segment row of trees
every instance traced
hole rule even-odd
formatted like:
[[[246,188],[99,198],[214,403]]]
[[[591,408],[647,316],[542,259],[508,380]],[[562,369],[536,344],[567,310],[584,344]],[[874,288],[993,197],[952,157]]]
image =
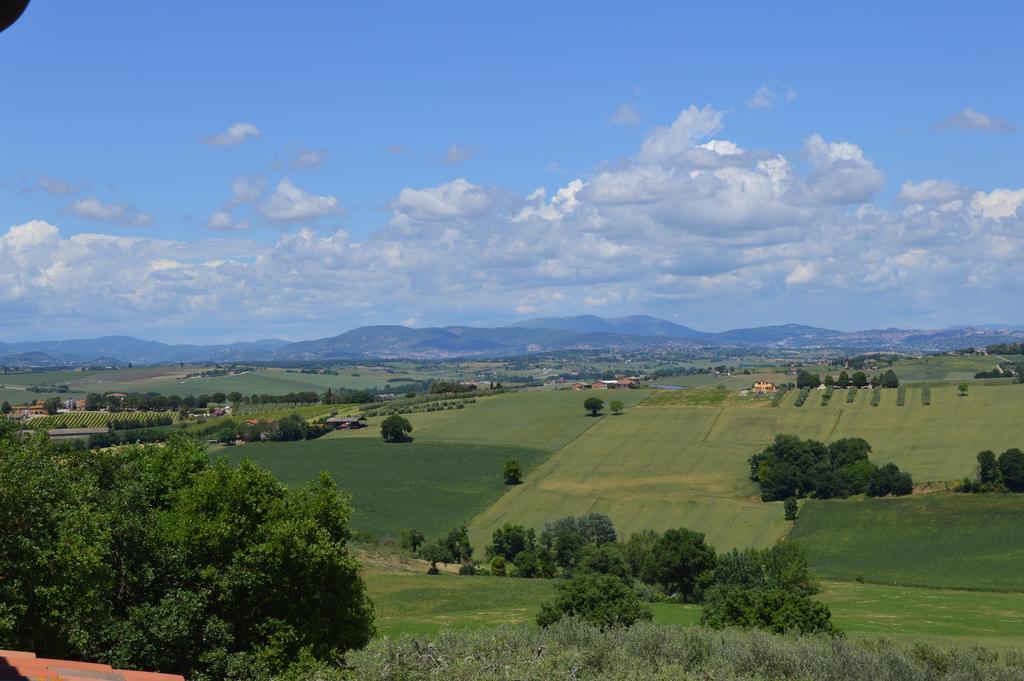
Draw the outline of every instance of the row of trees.
[[[827,445],[811,439],[803,440],[797,436],[778,434],[771,445],[749,459],[751,479],[759,484],[763,501],[775,501],[812,496],[819,499],[843,498],[862,493],[875,497],[911,494],[913,483],[909,473],[901,472],[895,464],[876,465],[869,460],[871,445],[861,438],[844,438]]]
[[[893,370],[889,369],[883,373],[870,379],[863,371],[855,371],[851,376],[844,370],[835,379],[830,375],[826,375],[823,380],[817,374],[802,370],[797,374],[796,388],[815,388],[821,385],[828,387],[843,388],[853,387],[858,388],[863,388],[870,385],[885,388],[899,388],[899,379]]]
[[[5,647],[43,652],[50,657],[97,660],[124,668],[156,669],[182,674],[192,681],[269,679],[303,658],[335,662],[345,651],[365,645],[374,634],[373,615],[356,560],[347,549],[351,506],[326,473],[309,486],[289,488],[249,461],[232,468],[223,460],[211,464],[203,443],[177,435],[164,446],[118,447],[99,457],[37,435],[23,436],[14,424],[0,423],[0,639]]]
[[[260,420],[252,425],[235,418],[228,418],[194,430],[196,434],[227,444],[240,440],[247,442],[256,442],[264,440],[279,441],[295,441],[316,439],[331,431],[323,422],[308,423],[300,414],[292,414],[272,421]]]

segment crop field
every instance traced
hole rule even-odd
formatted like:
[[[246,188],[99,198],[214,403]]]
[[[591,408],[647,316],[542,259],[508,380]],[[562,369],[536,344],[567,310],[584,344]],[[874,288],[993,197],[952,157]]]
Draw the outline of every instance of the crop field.
[[[610,514],[621,533],[650,527],[657,529],[683,525],[703,532],[719,550],[736,546],[767,546],[786,531],[779,505],[760,503],[756,487],[748,480],[747,459],[781,432],[828,441],[844,437],[864,437],[874,446],[872,457],[877,463],[893,462],[912,473],[917,481],[952,481],[973,474],[975,453],[985,448],[999,451],[1024,443],[1024,386],[974,387],[967,397],[959,397],[954,386],[932,388],[932,405],[922,406],[919,388],[907,388],[905,406],[896,406],[897,390],[883,390],[879,406],[871,406],[871,391],[858,391],[852,404],[835,397],[823,407],[816,391],[801,408],[794,405],[796,394],[785,394],[780,407],[770,407],[770,401],[729,397],[717,406],[693,406],[677,395],[691,391],[662,392],[620,416],[606,416],[553,455],[529,481],[511,491],[473,521],[470,535],[480,542],[505,521],[540,527],[546,519],[596,510]],[[474,409],[448,416],[430,433],[433,440],[479,413]],[[505,397],[493,398],[492,408],[497,411]],[[582,404],[581,393],[574,393],[575,402]]]
[[[853,500],[805,503],[789,539],[804,545],[817,573],[823,577],[850,580],[860,577],[871,582],[908,585],[1024,592],[1024,544],[1021,540],[1021,520],[1024,516],[1024,495],[981,495],[935,493],[896,499]]]
[[[564,446],[600,421],[588,415],[582,406],[585,399],[595,396],[605,401],[606,412],[611,400],[620,399],[628,410],[651,393],[644,390],[583,391],[560,390],[556,391],[526,391],[479,398],[476,403],[459,410],[409,414],[405,415],[413,426],[413,436],[419,440],[519,446],[554,451]],[[379,437],[378,425],[381,418],[369,419],[370,427],[356,432],[365,436]]]
[[[744,443],[731,443],[725,430],[720,438],[710,438],[723,414],[733,411],[743,414],[763,411],[738,407],[639,407],[618,416],[602,416],[594,426],[542,464],[533,477],[511,490],[472,522],[470,538],[480,542],[507,521],[540,528],[547,519],[596,511],[609,514],[621,535],[648,528],[660,530],[682,526],[705,532],[710,543],[720,549],[742,546],[767,546],[785,531],[781,503],[764,504],[759,500],[755,486],[748,480],[746,459],[757,450]]]
[[[176,412],[72,412],[33,418],[27,422],[28,427],[49,429],[60,428],[101,428],[106,426],[108,422],[129,423],[142,422],[159,417],[177,417]]]
[[[715,388],[720,385],[729,390],[739,390],[751,387],[754,381],[763,380],[779,383],[784,383],[791,380],[791,375],[783,371],[761,370],[755,369],[748,375],[740,373],[729,376],[724,375],[716,376],[709,374],[697,374],[669,376],[650,380],[651,384],[698,388]]]
[[[315,479],[321,470],[329,471],[340,488],[351,494],[354,510],[352,526],[380,538],[397,537],[400,529],[414,527],[431,538],[447,532],[455,526],[466,523],[506,491],[501,469],[508,458],[518,459],[527,478],[548,453],[535,449],[464,444],[412,443],[391,444],[365,437],[335,437],[302,442],[257,443],[215,450],[214,456],[226,455],[233,464],[246,457],[270,471],[280,480],[290,485],[300,485]]]

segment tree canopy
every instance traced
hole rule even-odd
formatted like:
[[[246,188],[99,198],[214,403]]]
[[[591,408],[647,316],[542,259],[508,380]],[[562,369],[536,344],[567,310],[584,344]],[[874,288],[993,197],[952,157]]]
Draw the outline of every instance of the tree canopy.
[[[382,437],[385,442],[404,442],[410,440],[409,435],[413,429],[411,424],[405,417],[395,414],[384,419],[381,424],[381,431]]]
[[[350,505],[327,474],[307,486],[291,491],[250,461],[231,468],[224,459],[211,464],[201,443],[175,435],[165,446],[120,446],[99,456],[54,443],[41,435],[23,436],[0,423],[0,638],[7,647],[43,651],[50,656],[101,660],[120,667],[160,669],[196,680],[264,678],[281,672],[302,655],[330,661],[350,649],[364,646],[373,634],[373,615],[357,562],[348,551]]]

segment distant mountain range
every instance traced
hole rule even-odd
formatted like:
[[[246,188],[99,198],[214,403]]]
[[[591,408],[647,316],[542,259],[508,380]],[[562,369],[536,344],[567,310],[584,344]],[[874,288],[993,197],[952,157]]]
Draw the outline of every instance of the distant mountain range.
[[[357,328],[333,337],[296,342],[273,339],[217,345],[169,344],[126,336],[110,336],[93,339],[6,343],[0,342],[0,365],[22,367],[26,366],[160,364],[184,362],[309,361],[348,359],[495,357],[570,350],[738,348],[788,350],[834,349],[857,352],[874,351],[925,352],[1024,340],[1024,327],[1006,325],[960,326],[936,330],[881,329],[847,332],[794,324],[736,329],[713,334],[654,317],[643,315],[615,318],[588,315],[531,319],[501,328],[453,326],[414,329],[402,326],[370,326]]]

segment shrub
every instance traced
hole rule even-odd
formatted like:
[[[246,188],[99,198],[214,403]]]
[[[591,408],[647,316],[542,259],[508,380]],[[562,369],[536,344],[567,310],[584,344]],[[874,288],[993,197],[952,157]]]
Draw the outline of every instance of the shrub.
[[[781,403],[787,390],[788,389],[784,387],[780,387],[772,397],[771,402],[771,407],[778,407]]]
[[[794,405],[797,407],[802,407],[808,396],[811,388],[806,387],[802,387],[800,390],[795,400]]]
[[[897,390],[897,396],[896,405],[899,407],[905,406],[906,387],[901,385]]]
[[[847,404],[852,404],[855,400],[857,394],[858,388],[852,388],[847,389],[846,400]]]
[[[931,386],[926,386],[921,389],[921,404],[924,406],[929,406],[931,403]]]
[[[619,627],[628,627],[639,621],[651,621],[652,613],[640,600],[637,593],[615,576],[585,572],[580,572],[559,587],[555,600],[543,604],[537,616],[537,623],[543,627],[548,627],[567,617],[576,618],[603,630]]]
[[[829,403],[832,397],[833,391],[834,389],[831,387],[826,388],[821,397],[821,406],[828,406]]]
[[[875,407],[879,406],[881,397],[881,387],[876,387],[872,389],[872,394],[870,404]]]

